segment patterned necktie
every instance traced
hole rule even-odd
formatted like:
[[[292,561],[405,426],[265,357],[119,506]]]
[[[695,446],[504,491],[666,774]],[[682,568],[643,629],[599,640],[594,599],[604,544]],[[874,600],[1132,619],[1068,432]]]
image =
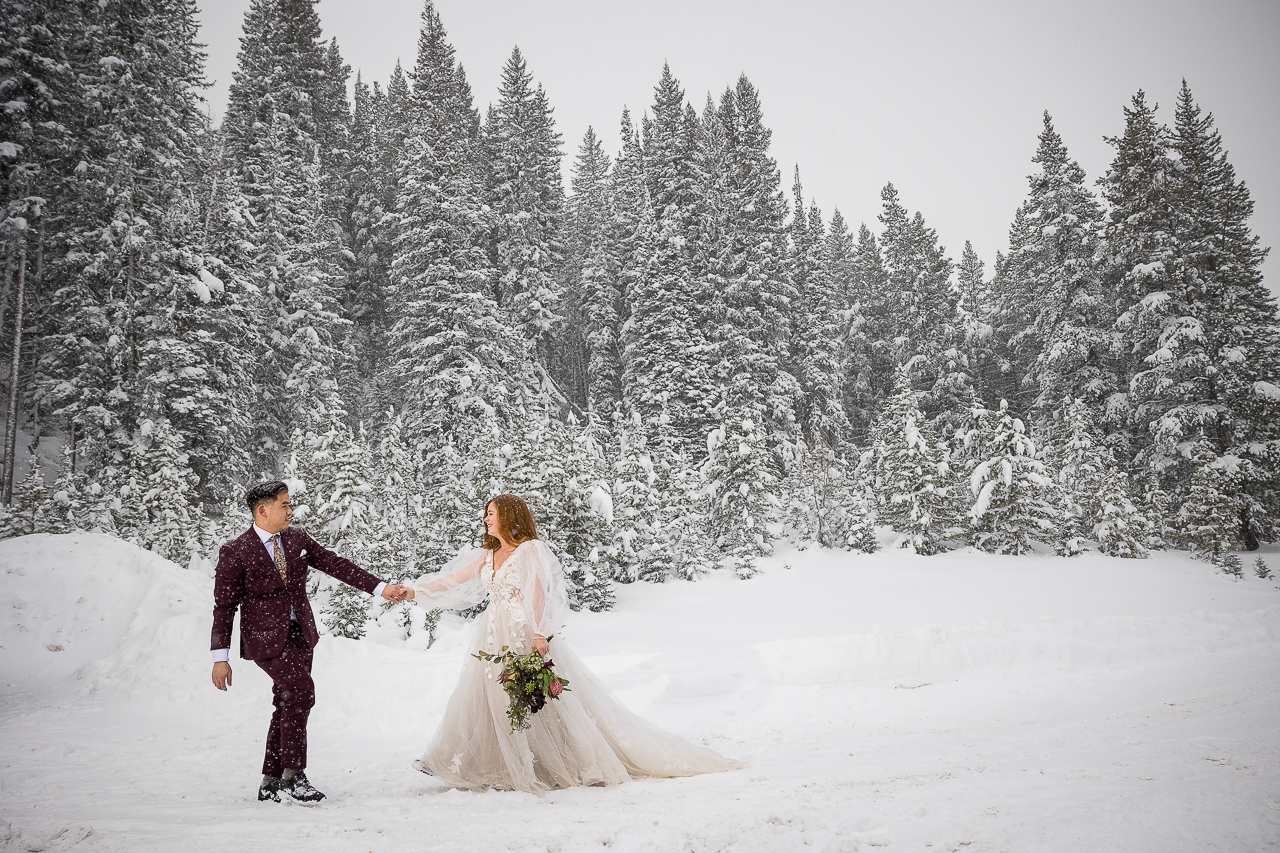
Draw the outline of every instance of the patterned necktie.
[[[270,537],[273,544],[273,552],[274,560],[282,579],[287,583],[287,564],[279,543],[279,533]]]

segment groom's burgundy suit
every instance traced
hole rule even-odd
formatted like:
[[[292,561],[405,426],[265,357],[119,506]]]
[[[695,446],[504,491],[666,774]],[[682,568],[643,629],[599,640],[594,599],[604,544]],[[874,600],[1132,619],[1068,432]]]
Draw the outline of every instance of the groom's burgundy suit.
[[[262,774],[280,778],[283,768],[305,770],[307,745],[306,725],[315,696],[311,675],[312,653],[319,636],[305,586],[310,566],[371,595],[382,581],[348,560],[321,546],[302,529],[289,527],[279,533],[279,540],[287,565],[286,580],[252,526],[245,533],[222,546],[216,571],[211,649],[229,649],[236,609],[241,608],[241,657],[255,661],[272,678],[275,710],[271,719]]]

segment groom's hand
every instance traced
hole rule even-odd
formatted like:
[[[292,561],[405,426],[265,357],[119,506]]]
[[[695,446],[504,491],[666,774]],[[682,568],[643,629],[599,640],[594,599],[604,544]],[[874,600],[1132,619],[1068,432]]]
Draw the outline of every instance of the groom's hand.
[[[410,588],[397,584],[390,584],[383,588],[382,597],[390,601],[398,603],[413,598],[413,592]]]
[[[232,682],[232,671],[228,662],[222,661],[218,661],[213,664],[212,678],[214,686],[218,689],[225,691]]]

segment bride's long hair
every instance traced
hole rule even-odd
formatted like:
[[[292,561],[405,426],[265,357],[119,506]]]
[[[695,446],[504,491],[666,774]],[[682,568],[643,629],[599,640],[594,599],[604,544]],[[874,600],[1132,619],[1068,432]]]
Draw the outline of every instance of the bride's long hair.
[[[514,545],[534,539],[539,539],[534,516],[524,500],[516,495],[503,494],[490,499],[485,506],[486,515],[490,505],[496,508],[499,531],[506,540]],[[497,550],[501,545],[501,541],[486,531],[483,535],[482,547],[491,550]]]

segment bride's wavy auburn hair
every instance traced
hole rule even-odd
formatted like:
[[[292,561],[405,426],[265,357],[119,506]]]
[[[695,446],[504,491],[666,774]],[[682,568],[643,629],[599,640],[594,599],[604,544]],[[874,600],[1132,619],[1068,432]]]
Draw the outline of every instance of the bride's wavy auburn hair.
[[[540,538],[537,531],[535,518],[525,501],[516,495],[503,494],[495,497],[486,503],[485,508],[486,515],[490,506],[496,507],[496,511],[499,531],[506,540],[514,545]],[[501,545],[501,541],[486,531],[483,535],[482,547],[491,550],[497,550]]]

